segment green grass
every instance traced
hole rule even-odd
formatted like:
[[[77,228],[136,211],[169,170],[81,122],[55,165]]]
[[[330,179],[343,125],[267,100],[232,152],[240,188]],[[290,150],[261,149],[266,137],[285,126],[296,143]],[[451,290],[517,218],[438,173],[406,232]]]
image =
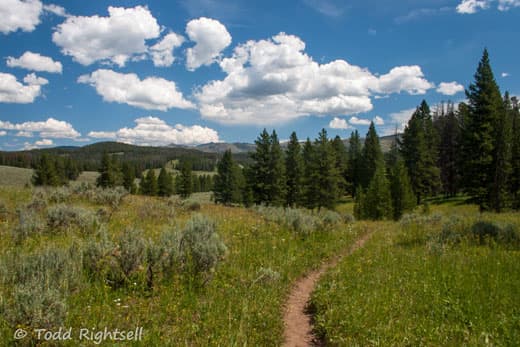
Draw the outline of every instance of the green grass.
[[[207,202],[207,194],[198,194],[192,198],[201,201],[201,213],[216,221],[217,229],[228,249],[228,254],[209,276],[210,280],[204,285],[191,276],[179,274],[164,277],[156,282],[152,292],[133,286],[114,290],[98,281],[89,281],[83,273],[82,284],[67,296],[67,316],[64,326],[77,329],[81,327],[132,329],[139,325],[144,328],[144,342],[140,345],[155,346],[165,345],[216,346],[277,346],[282,342],[283,330],[282,316],[283,304],[294,280],[310,269],[318,267],[323,259],[334,255],[349,246],[357,236],[357,227],[341,224],[323,231],[315,232],[304,238],[274,223],[265,221],[263,217],[251,210],[215,205]],[[167,226],[174,224],[181,228],[194,212],[188,210],[180,203],[169,204],[167,199],[133,196],[127,196],[117,209],[110,209],[111,217],[107,227],[111,239],[115,241],[128,226],[141,230],[145,239],[158,240]],[[26,253],[50,246],[64,248],[73,243],[84,244],[89,236],[73,230],[67,233],[46,234],[33,236],[18,245],[9,236],[10,229],[17,223],[14,213],[8,223],[0,224],[0,236],[4,241],[0,246],[0,258],[8,252]],[[20,195],[13,189],[1,189],[0,193],[10,211],[30,201],[31,191],[27,189]],[[0,317],[0,345],[11,345],[14,328]],[[95,211],[101,206],[72,197],[69,203]],[[0,294],[7,298],[10,288],[0,286]],[[62,345],[73,346],[78,344],[73,341]]]
[[[31,179],[33,174],[33,170],[31,169],[20,168],[7,166],[0,166],[0,187],[4,186],[8,186],[23,187],[31,184]]]
[[[438,245],[437,240],[443,221],[426,224],[403,225],[393,222],[371,223],[377,232],[365,247],[343,261],[321,280],[312,300],[316,311],[317,331],[329,345],[334,346],[463,346],[491,345],[502,346],[515,346],[520,340],[520,261],[520,252],[495,245],[480,246],[469,241],[454,245]],[[441,211],[446,215],[458,215],[470,224],[480,219],[520,225],[518,214],[511,213],[499,215],[489,213],[479,216],[474,206],[457,206],[457,202],[432,207],[432,213]]]

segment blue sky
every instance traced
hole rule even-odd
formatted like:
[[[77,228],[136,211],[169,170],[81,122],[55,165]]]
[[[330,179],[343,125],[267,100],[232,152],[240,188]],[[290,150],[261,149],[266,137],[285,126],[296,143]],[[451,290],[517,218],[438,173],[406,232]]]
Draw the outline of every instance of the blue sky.
[[[518,22],[520,18],[520,0],[465,0],[339,1],[335,0],[255,1],[230,0],[136,1],[95,1],[87,2],[22,0],[0,0],[0,29],[0,150],[84,144],[110,140],[146,145],[195,144],[213,141],[252,142],[263,128],[276,129],[281,139],[287,139],[294,129],[300,138],[315,137],[322,127],[332,136],[348,137],[354,128],[365,134],[368,122],[375,120],[379,134],[388,134],[405,123],[414,108],[425,98],[432,107],[442,101],[462,101],[465,89],[471,81],[484,47],[488,48],[496,78],[503,92],[520,95],[518,55]]]

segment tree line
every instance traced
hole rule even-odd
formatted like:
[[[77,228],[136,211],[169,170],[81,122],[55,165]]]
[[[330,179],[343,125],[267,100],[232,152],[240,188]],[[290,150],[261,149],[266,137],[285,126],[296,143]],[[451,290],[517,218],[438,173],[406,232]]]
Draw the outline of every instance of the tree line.
[[[506,93],[502,97],[491,68],[488,53],[485,49],[472,82],[466,92],[467,102],[460,103],[456,109],[453,103],[441,104],[432,112],[427,102],[423,101],[414,112],[401,135],[396,134],[391,150],[383,155],[374,124],[370,126],[363,143],[357,130],[352,133],[346,147],[340,137],[328,139],[326,130],[322,129],[314,141],[308,139],[301,145],[295,132],[291,134],[287,149],[283,152],[275,130],[269,134],[265,128],[255,141],[256,149],[250,154],[251,165],[239,166],[233,159],[231,152],[227,151],[217,165],[218,174],[215,178],[214,193],[216,202],[226,204],[234,203],[313,208],[333,208],[340,197],[348,194],[355,198],[355,214],[360,218],[374,219],[399,218],[403,212],[410,210],[428,198],[442,194],[447,197],[463,193],[483,211],[488,210],[499,212],[505,209],[520,209],[520,116],[518,99]]]

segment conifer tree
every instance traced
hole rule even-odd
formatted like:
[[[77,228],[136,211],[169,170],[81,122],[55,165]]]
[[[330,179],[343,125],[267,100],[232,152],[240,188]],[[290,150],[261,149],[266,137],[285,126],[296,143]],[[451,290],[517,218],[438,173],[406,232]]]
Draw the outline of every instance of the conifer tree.
[[[192,165],[190,161],[185,160],[181,162],[181,168],[179,178],[179,183],[177,192],[179,193],[182,198],[187,198],[191,195],[193,191],[192,174]]]
[[[404,212],[410,211],[415,207],[416,201],[411,185],[410,179],[407,172],[406,167],[402,158],[398,157],[390,169],[390,189],[392,201],[393,220],[398,220]]]
[[[123,187],[132,194],[136,194],[137,188],[135,182],[135,167],[127,162],[124,162],[122,166],[123,183]]]
[[[356,190],[361,183],[361,176],[362,154],[362,146],[359,134],[356,129],[353,133],[352,131],[349,141],[348,155],[347,168],[347,181],[350,187],[350,192],[353,197],[357,196],[356,195]]]
[[[166,169],[165,167],[162,167],[157,180],[158,190],[158,194],[159,196],[168,197],[172,195],[173,193],[173,179],[171,175]]]
[[[376,170],[377,164],[383,160],[383,156],[380,145],[379,139],[373,122],[371,122],[367,135],[366,135],[364,147],[362,153],[362,160],[360,170],[360,184],[364,190],[366,189],[371,181],[374,174]]]
[[[287,190],[286,195],[286,205],[292,207],[300,203],[302,198],[303,163],[302,158],[301,147],[295,132],[292,132],[286,153],[285,167],[286,169],[286,186]]]
[[[238,201],[236,193],[238,183],[237,180],[235,168],[235,164],[233,160],[231,150],[226,150],[222,158],[217,165],[217,174],[215,177],[215,181],[213,190],[216,203],[221,203],[227,205]]]
[[[336,171],[338,175],[338,191],[340,195],[344,195],[347,191],[347,178],[348,174],[347,170],[348,160],[347,151],[342,139],[338,136],[334,136],[336,137],[332,141],[332,149],[334,153],[335,159],[335,163]]]
[[[472,83],[466,93],[469,102],[468,111],[464,120],[462,155],[464,159],[463,166],[463,179],[465,190],[480,207],[481,211],[491,209],[500,210],[505,202],[504,189],[507,167],[507,161],[503,152],[504,146],[500,145],[498,137],[504,135],[505,129],[498,124],[506,119],[504,105],[499,88],[495,80],[490,63],[488,51],[484,50],[483,55],[479,63]]]
[[[513,208],[520,209],[520,113],[518,99],[512,96],[511,101],[512,106],[510,112],[511,112],[512,126],[512,144],[511,167],[511,190],[513,201]]]
[[[326,130],[322,129],[318,137],[315,141],[315,157],[316,165],[315,169],[316,171],[314,184],[316,187],[316,205],[318,208],[325,207],[330,209],[333,208],[338,198],[338,189],[339,175],[336,168],[336,160],[334,151],[331,143],[328,139]]]
[[[268,184],[269,188],[269,203],[275,206],[281,206],[285,204],[286,185],[285,170],[285,166],[283,154],[276,132],[273,130],[270,140],[271,144],[269,156],[270,157],[269,164],[269,180]]]
[[[120,170],[116,161],[106,152],[104,152],[101,163],[101,166],[99,170],[100,174],[97,179],[96,184],[99,187],[105,188],[108,187],[114,187],[120,184]]]
[[[379,220],[393,218],[392,199],[389,182],[386,176],[386,172],[383,161],[379,160],[376,164],[376,169],[367,190],[364,192],[358,192],[359,195],[356,199],[356,204],[355,208],[356,218],[362,219]]]
[[[315,148],[308,137],[303,147],[303,151],[302,155],[303,159],[303,166],[304,176],[302,182],[303,182],[302,197],[301,205],[309,209],[313,209],[317,206],[317,202],[318,192],[319,189],[316,183],[318,179],[317,156]]]
[[[271,158],[270,154],[271,144],[271,138],[265,128],[255,142],[256,147],[254,152],[250,155],[253,162],[250,172],[250,182],[253,198],[255,204],[270,204],[270,193],[271,189],[270,184],[270,166]]]
[[[38,164],[35,169],[32,179],[34,186],[59,186],[59,179],[56,170],[55,164],[51,157],[46,153],[42,153]]]
[[[157,180],[154,169],[149,169],[146,174],[144,178],[141,181],[141,194],[146,195],[152,196],[156,196],[158,192],[158,185]]]

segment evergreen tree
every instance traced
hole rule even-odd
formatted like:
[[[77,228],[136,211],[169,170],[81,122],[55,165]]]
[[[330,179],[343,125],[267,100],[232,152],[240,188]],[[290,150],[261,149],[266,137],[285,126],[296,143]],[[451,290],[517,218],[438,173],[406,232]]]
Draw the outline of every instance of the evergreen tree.
[[[123,187],[132,194],[136,194],[137,188],[135,182],[135,167],[127,162],[124,162],[122,166],[123,183]]]
[[[376,169],[366,192],[358,192],[359,196],[356,197],[356,204],[355,208],[356,218],[362,219],[379,220],[393,218],[392,199],[389,182],[386,176],[386,171],[382,160],[379,160],[376,164]]]
[[[462,157],[464,158],[463,171],[465,190],[480,207],[480,211],[490,209],[501,210],[505,202],[504,187],[507,183],[505,179],[507,175],[507,160],[504,152],[505,148],[499,142],[499,136],[505,135],[505,129],[499,123],[505,120],[505,114],[504,105],[499,88],[495,80],[490,64],[488,53],[485,49],[474,77],[474,83],[470,84],[469,89],[465,92],[469,102],[467,115],[463,121],[463,134]]]
[[[360,184],[364,190],[366,189],[371,181],[374,174],[376,170],[378,163],[383,160],[383,156],[380,145],[379,139],[373,122],[371,122],[367,135],[366,135],[364,147],[362,153],[362,160],[360,170]]]
[[[213,190],[216,203],[221,203],[227,205],[238,201],[236,193],[238,183],[235,168],[235,164],[233,160],[231,150],[226,150],[222,158],[217,165],[217,174],[215,177],[215,181]]]
[[[438,137],[434,127],[429,107],[424,99],[421,104],[413,114],[405,129],[400,142],[401,151],[412,182],[412,187],[416,196],[418,205],[423,198],[435,194],[438,188],[440,180],[440,173],[437,167],[437,153]]]
[[[141,181],[141,194],[146,195],[152,196],[156,196],[158,193],[158,185],[157,180],[154,169],[148,169],[147,173],[143,179]]]
[[[335,163],[336,171],[338,175],[338,190],[340,195],[344,195],[347,191],[348,186],[347,183],[348,172],[347,171],[348,160],[347,151],[344,144],[342,139],[337,135],[332,142],[332,149],[334,153],[335,159]]]
[[[190,161],[182,161],[181,164],[179,179],[179,183],[177,192],[179,193],[182,198],[187,198],[191,195],[193,191],[192,174],[192,167]]]
[[[406,167],[402,158],[398,157],[390,169],[390,189],[392,201],[393,218],[398,221],[404,212],[410,211],[415,207],[416,201],[411,185],[410,179],[407,172]]]
[[[285,166],[283,154],[276,132],[273,129],[270,142],[271,142],[269,166],[269,180],[268,184],[269,188],[269,203],[276,206],[281,206],[285,204],[285,196],[286,190],[285,179]]]
[[[271,164],[270,166],[271,158],[270,152],[271,146],[271,138],[265,128],[255,142],[256,147],[254,152],[250,155],[253,162],[251,167],[249,179],[255,205],[256,204],[270,204],[270,194],[271,190],[270,183],[271,178],[270,174]]]
[[[97,179],[96,184],[99,187],[105,188],[108,187],[114,187],[120,184],[120,170],[117,163],[114,158],[113,158],[106,152],[104,152],[101,163],[101,166],[99,170],[100,174]]]
[[[513,199],[513,207],[516,209],[520,209],[520,113],[518,100],[515,96],[511,98],[512,107],[510,110],[511,114],[512,124],[512,145],[511,172],[511,191]]]
[[[318,179],[317,156],[315,148],[308,137],[303,147],[303,165],[304,176],[302,182],[303,182],[302,197],[301,205],[309,209],[314,209],[317,205],[318,191],[319,189],[316,183]]]
[[[167,171],[165,167],[162,167],[157,180],[158,190],[158,194],[159,196],[168,197],[172,195],[173,193],[173,179],[171,174]]]
[[[287,189],[286,196],[286,205],[292,207],[300,203],[302,196],[303,163],[302,158],[301,147],[295,132],[292,132],[287,148],[285,165],[286,169],[286,185]]]
[[[330,209],[333,208],[338,198],[338,189],[339,175],[336,168],[336,160],[334,151],[331,143],[328,139],[326,130],[323,128],[315,142],[315,149],[316,175],[315,173],[316,180],[314,184],[316,187],[316,205],[318,208],[325,207]]]
[[[357,130],[353,131],[349,140],[348,156],[347,167],[347,181],[349,184],[351,196],[356,197],[356,191],[357,187],[361,184],[361,180],[362,150],[362,146],[359,134]]]
[[[39,162],[34,171],[32,179],[34,186],[59,186],[59,179],[56,170],[55,164],[51,157],[46,153],[42,153]]]

